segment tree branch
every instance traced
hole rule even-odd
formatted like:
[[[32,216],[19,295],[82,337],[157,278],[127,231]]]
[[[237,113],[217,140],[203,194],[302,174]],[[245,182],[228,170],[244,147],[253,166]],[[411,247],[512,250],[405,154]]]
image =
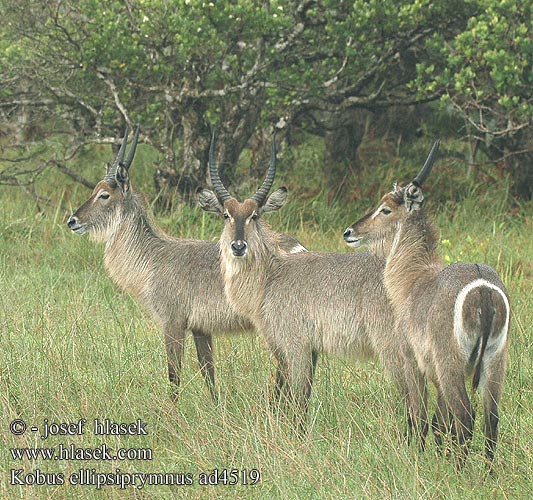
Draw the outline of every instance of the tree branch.
[[[59,171],[67,175],[77,182],[92,190],[96,185],[92,182],[91,182],[81,175],[75,171],[69,168],[61,162],[56,160],[55,163],[56,166]]]
[[[113,80],[107,76],[104,69],[97,69],[97,73],[98,77],[104,81],[109,88],[114,98],[117,107],[123,116],[127,124],[128,124],[131,128],[132,124],[125,107],[122,103],[119,96],[118,91],[115,84]]]

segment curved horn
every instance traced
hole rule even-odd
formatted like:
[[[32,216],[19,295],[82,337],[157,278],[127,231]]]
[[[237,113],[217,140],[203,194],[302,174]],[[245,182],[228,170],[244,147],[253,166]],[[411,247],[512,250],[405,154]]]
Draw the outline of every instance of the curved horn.
[[[272,141],[272,149],[270,162],[266,177],[263,183],[256,193],[251,198],[257,202],[259,206],[263,205],[270,190],[273,184],[275,175],[276,165],[276,152],[275,135]]]
[[[130,167],[134,157],[138,141],[140,129],[140,125],[137,125],[135,131],[132,141],[132,143],[126,159],[123,165],[128,170]]]
[[[436,139],[426,160],[422,168],[412,182],[415,186],[421,187],[423,183],[427,178],[431,170],[436,159],[440,144],[440,139]]]
[[[128,126],[126,125],[125,135],[124,136],[117,156],[113,164],[109,165],[107,169],[106,178],[114,179],[115,174],[118,166],[122,161],[124,156],[125,151],[129,132]]]
[[[215,135],[213,131],[209,152],[209,171],[211,180],[215,193],[219,199],[222,204],[226,201],[232,197],[224,186],[220,178],[217,167],[214,160],[215,139]]]

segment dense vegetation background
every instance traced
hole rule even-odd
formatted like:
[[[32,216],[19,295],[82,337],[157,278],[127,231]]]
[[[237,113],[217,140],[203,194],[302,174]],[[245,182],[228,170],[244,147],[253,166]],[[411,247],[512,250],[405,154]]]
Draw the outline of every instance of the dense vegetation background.
[[[0,497],[8,499],[190,498],[529,499],[533,469],[533,307],[532,180],[533,52],[531,2],[514,0],[424,1],[254,1],[213,2],[148,0],[96,1],[0,0],[3,19],[0,35]],[[211,404],[189,342],[179,404],[171,403],[162,338],[152,319],[104,273],[101,247],[68,232],[64,221],[87,197],[114,157],[126,125],[142,125],[141,142],[131,172],[133,186],[146,194],[158,225],[174,236],[216,240],[221,223],[196,208],[190,194],[205,183],[210,132],[216,129],[224,179],[239,196],[254,192],[265,171],[273,131],[280,146],[277,184],[289,186],[291,203],[269,218],[276,229],[291,233],[311,249],[346,252],[341,232],[370,208],[396,180],[408,180],[422,163],[435,136],[442,137],[441,155],[426,188],[428,205],[440,231],[443,260],[484,262],[496,268],[509,288],[512,310],[510,364],[501,411],[501,440],[496,457],[497,478],[485,480],[481,417],[477,421],[473,452],[464,471],[458,472],[437,453],[430,437],[425,454],[402,443],[403,409],[393,387],[378,365],[320,358],[305,439],[297,439],[266,403],[273,363],[260,337],[217,337],[216,365],[221,404]],[[16,437],[6,431],[15,417],[35,424],[107,418],[127,422],[140,418],[148,423],[149,436],[108,438],[108,446],[152,448],[154,460],[124,462],[13,460],[8,448],[68,445],[93,447],[103,442],[90,433],[67,440],[63,435],[44,442],[31,433]],[[259,468],[262,478],[258,486],[126,489],[11,486],[8,479],[12,468],[71,473],[83,467],[134,472],[208,472],[216,468]]]
[[[127,124],[142,123],[142,140],[157,151],[154,161],[155,194],[172,186],[185,198],[205,181],[207,153],[211,130],[216,129],[227,178],[236,182],[233,170],[244,149],[248,151],[247,165],[252,176],[259,176],[273,130],[287,149],[303,141],[318,141],[325,145],[325,153],[315,168],[328,179],[326,189],[337,191],[347,171],[356,173],[361,165],[359,147],[370,137],[382,137],[398,157],[421,137],[437,135],[455,140],[448,154],[461,160],[458,174],[494,181],[510,174],[513,194],[524,199],[531,199],[533,142],[531,138],[533,59],[531,2],[519,0],[430,0],[330,1],[243,0],[227,2],[148,0],[99,2],[95,1],[1,0],[5,21],[0,28],[0,104],[2,143],[0,183],[23,186],[39,200],[34,180],[45,169],[56,169],[89,186],[95,179],[85,179],[74,166],[75,158],[93,152],[95,143],[117,143]],[[299,168],[293,161],[287,168]]]

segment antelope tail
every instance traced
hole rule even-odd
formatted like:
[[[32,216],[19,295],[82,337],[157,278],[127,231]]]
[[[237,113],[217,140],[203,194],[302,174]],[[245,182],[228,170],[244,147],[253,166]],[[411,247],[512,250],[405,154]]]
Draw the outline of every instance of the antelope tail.
[[[480,326],[481,334],[481,345],[479,354],[475,368],[472,385],[474,391],[477,390],[479,384],[481,373],[483,359],[489,337],[491,333],[494,315],[494,310],[491,306],[490,290],[485,287],[481,287],[480,290],[482,307],[481,308]],[[474,351],[476,351],[480,342],[478,342]]]

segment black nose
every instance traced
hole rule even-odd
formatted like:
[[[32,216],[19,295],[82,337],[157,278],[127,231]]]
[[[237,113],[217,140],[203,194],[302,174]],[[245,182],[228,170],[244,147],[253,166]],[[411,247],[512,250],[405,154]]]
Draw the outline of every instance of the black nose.
[[[238,241],[233,241],[231,244],[231,248],[234,255],[237,256],[242,256],[245,254],[247,246],[246,242],[241,240],[236,240]]]
[[[72,229],[72,227],[76,226],[78,223],[77,217],[72,216],[68,219],[67,223],[68,227]]]
[[[345,239],[349,238],[352,234],[353,233],[353,229],[350,227],[346,229],[343,234],[344,239]]]

